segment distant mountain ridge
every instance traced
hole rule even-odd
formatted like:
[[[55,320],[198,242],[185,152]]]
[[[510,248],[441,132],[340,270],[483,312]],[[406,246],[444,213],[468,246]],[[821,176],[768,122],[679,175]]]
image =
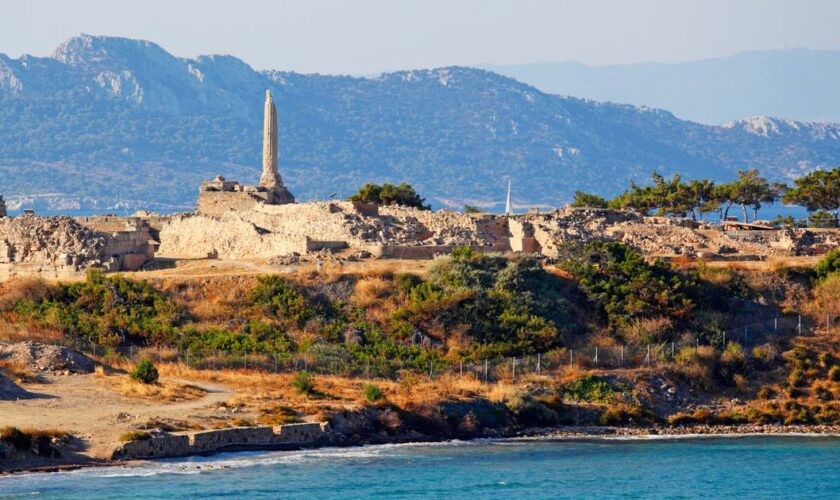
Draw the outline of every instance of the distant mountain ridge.
[[[187,209],[193,205],[199,182],[218,174],[253,184],[260,173],[262,102],[266,88],[274,93],[279,115],[281,174],[299,200],[322,198],[335,191],[344,198],[365,182],[410,182],[436,206],[459,207],[466,203],[500,209],[508,177],[513,180],[515,206],[558,206],[568,201],[576,188],[611,195],[625,189],[630,179],[645,180],[652,169],[692,177],[730,178],[739,169],[757,166],[774,179],[789,179],[815,168],[840,165],[840,125],[754,117],[715,127],[676,119],[669,111],[551,95],[507,77],[480,69],[457,67],[387,73],[375,78],[311,75],[279,71],[258,72],[233,56],[174,57],[153,42],[83,35],[61,44],[51,57],[0,58],[0,191],[15,209],[29,206],[67,210]]]
[[[595,66],[573,61],[515,65],[487,65],[482,67],[534,86],[545,92],[599,100],[652,106],[670,110],[678,117],[707,124],[721,124],[747,116],[766,115],[807,121],[840,122],[840,63],[840,50],[790,49],[776,49],[744,52],[730,56],[680,63],[647,63]]]

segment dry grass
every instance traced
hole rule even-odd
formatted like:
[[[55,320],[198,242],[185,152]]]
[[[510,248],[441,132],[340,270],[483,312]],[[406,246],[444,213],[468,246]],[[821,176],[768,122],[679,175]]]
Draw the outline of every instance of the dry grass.
[[[44,279],[38,278],[16,278],[0,284],[0,311],[4,311],[10,309],[15,302],[28,299],[37,302],[47,297],[49,290],[49,285]]]
[[[162,381],[152,384],[146,384],[133,380],[128,376],[119,374],[111,375],[106,375],[104,371],[97,370],[96,375],[101,384],[112,390],[125,396],[163,402],[175,402],[195,400],[208,394],[205,390],[192,384],[184,384],[167,381]]]
[[[17,362],[12,360],[5,359],[0,361],[0,373],[4,374],[6,377],[17,383],[42,383],[45,381],[42,378],[32,372],[30,368],[24,363]]]

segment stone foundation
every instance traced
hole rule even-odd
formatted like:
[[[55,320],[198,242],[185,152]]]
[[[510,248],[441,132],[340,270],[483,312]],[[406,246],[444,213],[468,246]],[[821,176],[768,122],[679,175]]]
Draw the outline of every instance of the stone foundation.
[[[233,448],[261,448],[286,445],[300,445],[315,444],[326,436],[327,423],[300,423],[283,425],[272,427],[240,427],[196,432],[178,435],[164,435],[127,442],[115,450],[112,455],[114,459],[159,458],[183,456],[220,451]]]

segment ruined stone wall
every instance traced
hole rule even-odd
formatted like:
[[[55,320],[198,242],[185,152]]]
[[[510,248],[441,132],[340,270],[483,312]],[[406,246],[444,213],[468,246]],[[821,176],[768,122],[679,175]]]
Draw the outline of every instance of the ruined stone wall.
[[[268,447],[275,445],[303,445],[316,443],[326,435],[327,423],[299,423],[276,426],[241,427],[195,432],[176,435],[168,434],[127,442],[115,449],[112,455],[115,459],[176,457],[223,450],[227,448]]]
[[[64,278],[77,275],[88,267],[104,265],[109,258],[105,250],[105,237],[77,223],[73,219],[66,217],[42,217],[31,215],[24,216],[0,218],[0,279],[7,279],[13,276],[30,275],[38,275],[49,278]]]
[[[231,211],[243,212],[251,210],[259,204],[265,202],[265,197],[266,193],[237,191],[200,191],[195,213],[206,215],[215,216],[221,216],[226,214]]]

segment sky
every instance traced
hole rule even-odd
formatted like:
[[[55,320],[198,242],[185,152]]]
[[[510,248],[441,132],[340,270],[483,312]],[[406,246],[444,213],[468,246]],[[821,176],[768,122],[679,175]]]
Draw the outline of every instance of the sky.
[[[273,0],[0,0],[0,52],[16,58],[25,53],[44,57],[65,40],[78,34],[109,35],[152,40],[179,57],[193,57],[204,54],[233,54],[257,69],[278,69],[311,73],[367,75],[385,71],[454,65],[513,64],[575,60],[590,64],[620,64],[642,62],[679,62],[728,55],[748,50],[793,47],[840,49],[840,0],[299,0],[295,1]]]

